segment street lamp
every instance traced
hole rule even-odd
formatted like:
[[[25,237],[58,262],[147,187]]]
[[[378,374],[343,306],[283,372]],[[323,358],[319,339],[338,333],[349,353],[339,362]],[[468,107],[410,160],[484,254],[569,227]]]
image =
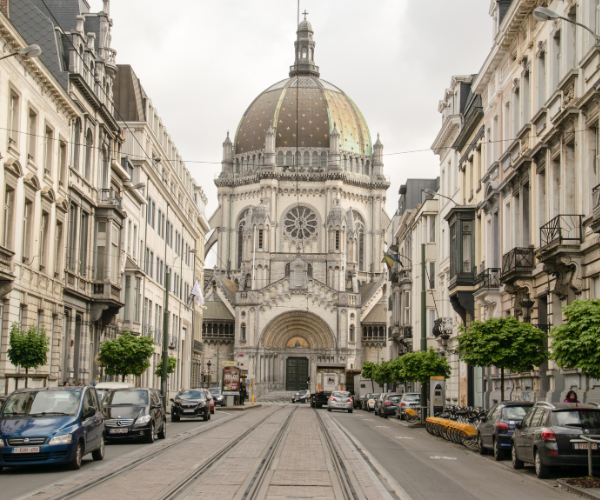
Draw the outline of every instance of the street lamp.
[[[210,369],[212,364],[210,360],[207,363],[208,370],[207,375],[207,387],[210,387],[210,377],[211,377],[210,373]]]
[[[424,189],[423,191],[426,195],[431,196],[439,196],[447,199],[451,201],[456,205],[458,206],[458,204],[456,201],[449,197],[441,194],[431,189]]]
[[[35,58],[39,57],[42,53],[41,49],[38,44],[34,44],[23,48],[15,52],[2,57],[0,57],[0,60],[6,59],[17,55],[21,55],[25,58]]]
[[[596,46],[600,46],[600,37],[596,34],[594,30],[580,23],[566,17],[561,16],[555,12],[545,7],[537,7],[533,12],[533,16],[537,21],[544,22],[551,20],[561,19],[572,24],[574,24],[589,32],[594,37]]]

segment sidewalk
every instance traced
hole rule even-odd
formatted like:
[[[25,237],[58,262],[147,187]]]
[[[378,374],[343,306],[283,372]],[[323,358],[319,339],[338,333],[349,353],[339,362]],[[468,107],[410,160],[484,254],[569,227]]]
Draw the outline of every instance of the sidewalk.
[[[557,482],[560,489],[573,493],[582,497],[594,500],[595,499],[600,499],[600,488],[582,488],[575,486],[567,484],[564,480],[558,479]]]

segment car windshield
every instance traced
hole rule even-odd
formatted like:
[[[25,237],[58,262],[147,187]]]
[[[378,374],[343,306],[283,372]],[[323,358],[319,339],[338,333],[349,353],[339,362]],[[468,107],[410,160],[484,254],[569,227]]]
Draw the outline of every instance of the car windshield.
[[[397,402],[401,400],[401,396],[397,395],[393,395],[388,397],[389,401]]]
[[[305,390],[304,391],[300,391],[299,394],[300,395],[305,395],[309,392]]]
[[[379,394],[372,394],[370,397],[370,399],[375,399],[379,397],[381,395]]]
[[[332,397],[348,398],[352,395],[348,392],[334,392],[333,394],[332,392]]]
[[[205,399],[205,395],[204,391],[200,390],[186,390],[188,391],[184,391],[177,395],[178,400],[179,399],[186,400],[194,400]]]
[[[79,406],[81,391],[43,391],[13,393],[7,400],[2,413],[2,417],[44,416],[47,415],[73,415],[77,413]]]
[[[502,412],[502,418],[506,420],[522,420],[527,412],[531,407],[509,406],[511,407],[505,407]]]
[[[600,429],[600,411],[590,410],[573,410],[569,411],[561,411],[555,412],[556,425],[561,426],[572,426],[587,429]]]
[[[409,402],[419,402],[420,400],[420,395],[418,394],[406,394],[402,397],[405,398],[402,400]]]
[[[121,390],[111,391],[106,397],[106,405],[148,405],[148,394],[146,390],[137,390],[133,389],[131,390]]]

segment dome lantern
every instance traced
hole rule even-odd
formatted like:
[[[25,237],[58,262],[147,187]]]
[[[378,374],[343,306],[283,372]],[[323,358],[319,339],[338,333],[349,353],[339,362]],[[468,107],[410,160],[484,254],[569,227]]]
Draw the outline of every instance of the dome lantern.
[[[305,10],[304,14],[305,18],[298,26],[297,35],[297,39],[294,43],[295,47],[295,63],[290,69],[289,77],[297,75],[310,75],[320,77],[319,69],[314,62],[314,55],[315,43],[313,39],[314,32],[311,25],[306,19],[307,12]]]

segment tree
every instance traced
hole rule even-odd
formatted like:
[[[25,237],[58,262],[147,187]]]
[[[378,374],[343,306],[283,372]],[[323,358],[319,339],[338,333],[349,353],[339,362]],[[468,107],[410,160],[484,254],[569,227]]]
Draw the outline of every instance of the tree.
[[[361,376],[366,379],[370,379],[372,382],[372,391],[374,392],[373,374],[376,366],[378,366],[376,364],[368,361],[364,361],[362,365]]]
[[[174,373],[176,366],[177,360],[174,356],[169,356],[167,366],[167,373],[169,374]],[[156,375],[160,377],[162,377],[163,361],[163,359],[161,358],[154,373]]]
[[[501,369],[501,400],[504,401],[504,370],[509,369],[515,372],[531,371],[535,366],[539,366],[548,359],[548,352],[545,345],[547,338],[544,332],[534,327],[529,323],[521,323],[514,317],[510,316],[503,318],[491,318],[485,321],[475,321],[468,329],[461,325],[461,334],[458,338],[458,350],[462,355],[462,359],[467,365],[484,367],[495,366]]]
[[[13,365],[24,368],[27,376],[30,368],[35,368],[45,365],[47,361],[47,355],[49,348],[49,341],[43,324],[40,329],[33,325],[26,331],[21,329],[16,322],[11,326],[9,346],[7,353],[8,358]],[[25,382],[25,388],[28,384],[28,378],[26,375]]]
[[[122,376],[123,382],[126,375],[130,374],[139,377],[150,365],[149,359],[154,352],[154,343],[152,338],[141,336],[134,336],[126,329],[123,334],[114,339],[107,340],[100,343],[100,351],[98,355],[98,360],[106,365],[106,374]]]
[[[579,368],[595,379],[600,378],[600,299],[593,300],[578,300],[562,309],[567,321],[561,325],[552,329],[551,335],[552,341],[551,345],[552,359],[562,368]]]
[[[395,373],[395,378],[400,381],[408,381],[419,382],[422,384],[427,384],[432,376],[442,376],[446,379],[450,377],[451,369],[445,357],[440,358],[432,347],[427,351],[419,351],[405,354],[393,361],[393,369]]]
[[[383,361],[379,364],[374,365],[372,376],[372,380],[378,383],[382,388],[385,383],[390,384],[395,381],[394,374],[390,361]]]

